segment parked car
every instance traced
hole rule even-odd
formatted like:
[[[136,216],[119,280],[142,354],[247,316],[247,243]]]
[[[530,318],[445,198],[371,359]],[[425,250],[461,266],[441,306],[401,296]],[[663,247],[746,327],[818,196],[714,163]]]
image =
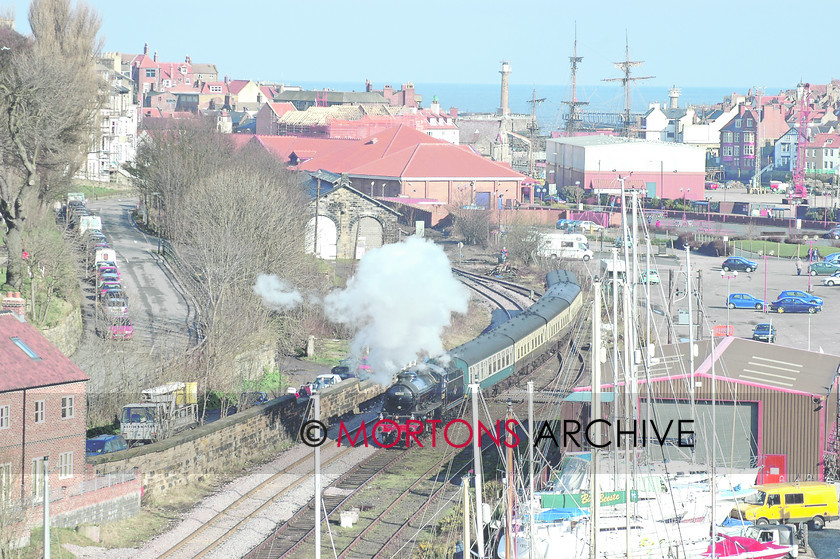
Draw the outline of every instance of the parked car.
[[[576,227],[579,230],[583,232],[590,232],[590,233],[603,230],[605,227],[592,221],[579,221]]]
[[[831,286],[840,285],[840,271],[836,271],[832,275],[828,277],[823,279],[823,284],[827,286]]]
[[[770,343],[775,343],[776,333],[776,328],[769,323],[760,323],[755,326],[752,337],[753,340],[769,342]]]
[[[127,301],[121,292],[113,291],[109,291],[102,297],[102,303],[105,313],[110,317],[120,317],[126,315],[128,311]]]
[[[809,294],[803,291],[795,290],[785,290],[778,295],[777,300],[788,297],[792,297],[801,298],[809,302],[812,302],[819,305],[823,305],[823,298]]]
[[[705,184],[705,188],[709,190],[715,190],[719,188],[719,184],[718,182],[710,181],[706,181]]]
[[[742,308],[753,308],[759,310],[763,309],[766,302],[762,300],[745,293],[736,293],[728,295],[727,306],[731,309]]]
[[[97,279],[97,289],[100,289],[103,284],[107,282],[119,282],[120,278],[119,274],[108,273],[100,275]]]
[[[769,304],[769,309],[778,313],[791,312],[807,312],[811,314],[818,312],[822,309],[822,305],[807,301],[804,299],[796,297],[785,297]]]
[[[824,236],[825,238],[840,239],[840,226],[833,228],[827,232]]]
[[[650,283],[651,284],[660,284],[661,282],[659,274],[656,270],[648,270],[646,271],[642,271],[640,279],[640,282],[644,284]]]
[[[107,331],[108,338],[114,340],[118,339],[125,340],[129,340],[133,339],[133,323],[127,315],[114,317]]]
[[[824,261],[834,263],[840,265],[840,252],[835,252],[837,253],[832,253],[827,255],[824,257]]]
[[[813,276],[820,275],[830,275],[839,270],[840,270],[840,265],[832,262],[824,261],[816,262],[809,265],[808,270],[809,274]]]
[[[108,453],[117,452],[128,448],[128,444],[122,435],[100,435],[86,441],[86,456],[95,456]]]
[[[556,229],[565,229],[570,220],[566,219],[559,219],[556,223]]]
[[[614,243],[613,243],[616,248],[623,248],[624,244],[623,242],[622,244],[622,239],[620,236],[615,239]],[[630,234],[628,234],[626,238],[626,246],[630,247],[631,245],[632,247],[632,238]]]
[[[120,281],[110,281],[101,283],[98,290],[98,294],[100,298],[104,297],[107,292],[117,290],[122,292],[122,287]]]
[[[725,271],[729,271],[733,270],[751,272],[757,270],[757,263],[738,256],[727,258],[723,263],[721,268]]]
[[[566,200],[561,197],[557,195],[556,195],[545,196],[544,201],[546,201],[552,203],[558,203],[565,204]]]

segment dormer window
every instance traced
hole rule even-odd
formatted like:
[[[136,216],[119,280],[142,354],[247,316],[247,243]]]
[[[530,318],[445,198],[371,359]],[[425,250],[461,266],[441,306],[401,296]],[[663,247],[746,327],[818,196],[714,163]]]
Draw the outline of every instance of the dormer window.
[[[212,85],[214,86],[210,86],[210,91],[214,93],[221,93],[222,91],[222,87],[217,85]]]

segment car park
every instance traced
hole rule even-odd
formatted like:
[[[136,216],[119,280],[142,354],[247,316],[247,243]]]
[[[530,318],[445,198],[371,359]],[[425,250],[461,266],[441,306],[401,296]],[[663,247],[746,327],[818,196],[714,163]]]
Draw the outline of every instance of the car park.
[[[811,314],[821,311],[822,305],[807,301],[804,299],[796,297],[785,297],[769,304],[768,306],[770,310],[780,313],[791,312],[807,312]]]
[[[780,293],[777,298],[778,299],[789,297],[801,298],[808,302],[812,302],[819,305],[823,305],[823,299],[817,296],[811,295],[803,291],[797,290],[785,290]]]
[[[128,444],[122,435],[100,435],[86,441],[86,456],[95,456],[124,450],[128,448]]]
[[[728,257],[723,263],[721,268],[725,271],[742,271],[751,272],[757,270],[757,263],[754,262],[742,257]]]
[[[640,283],[645,284],[649,283],[652,284],[660,284],[661,282],[659,274],[656,270],[641,271]]]
[[[830,275],[840,270],[840,265],[832,262],[824,261],[814,262],[808,266],[808,270],[809,274],[813,276],[820,275]]]
[[[760,310],[764,308],[765,302],[762,300],[745,293],[734,293],[729,295],[727,302],[727,306],[731,309],[742,309],[747,308]]]
[[[828,277],[823,279],[823,284],[827,286],[831,286],[840,285],[840,270]]]
[[[776,335],[776,328],[770,323],[760,323],[755,326],[752,336],[753,340],[775,343]]]

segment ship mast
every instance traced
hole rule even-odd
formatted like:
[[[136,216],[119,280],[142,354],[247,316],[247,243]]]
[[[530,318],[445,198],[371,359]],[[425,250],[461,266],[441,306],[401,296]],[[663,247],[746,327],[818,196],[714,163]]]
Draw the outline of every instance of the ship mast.
[[[577,49],[576,26],[575,27],[575,36],[573,56],[569,57],[571,69],[571,76],[572,92],[570,101],[563,101],[563,104],[569,105],[569,113],[566,124],[566,136],[573,137],[578,127],[578,123],[581,121],[580,112],[577,107],[588,105],[588,102],[578,101],[576,93],[576,74],[578,65],[584,58],[577,55]]]
[[[626,35],[626,57],[624,61],[614,63],[615,67],[624,72],[624,77],[603,79],[602,81],[617,81],[621,82],[625,89],[625,104],[624,119],[622,135],[630,138],[631,134],[630,115],[631,111],[630,96],[630,83],[639,80],[651,79],[656,76],[631,77],[632,68],[639,66],[645,61],[631,61],[629,55],[629,41]]]

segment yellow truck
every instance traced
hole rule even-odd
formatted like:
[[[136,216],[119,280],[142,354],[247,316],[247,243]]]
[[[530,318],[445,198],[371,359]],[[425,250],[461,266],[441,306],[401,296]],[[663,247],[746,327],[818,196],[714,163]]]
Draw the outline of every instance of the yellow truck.
[[[826,521],[838,519],[838,496],[834,485],[821,482],[796,482],[790,483],[763,484],[755,486],[757,493],[735,506],[730,513],[731,518],[747,520],[759,525],[771,523],[794,523],[809,522],[811,528],[817,530],[822,529]]]

